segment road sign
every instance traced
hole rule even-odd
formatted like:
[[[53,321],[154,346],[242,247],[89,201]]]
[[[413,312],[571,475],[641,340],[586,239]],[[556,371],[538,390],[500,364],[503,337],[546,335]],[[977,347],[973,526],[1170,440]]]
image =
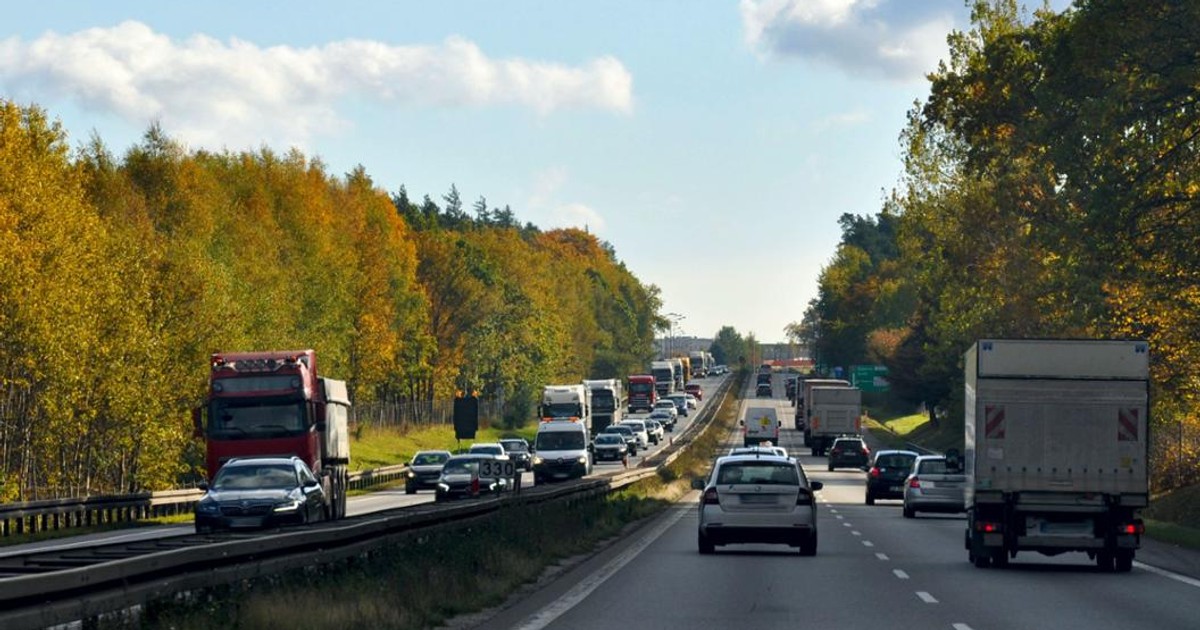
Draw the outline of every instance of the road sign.
[[[514,462],[501,460],[484,460],[480,462],[479,471],[479,476],[485,478],[499,478],[510,479],[516,476],[516,467]]]
[[[887,368],[882,365],[854,365],[851,370],[851,384],[864,392],[881,392],[888,391],[889,385],[886,378],[887,374]]]

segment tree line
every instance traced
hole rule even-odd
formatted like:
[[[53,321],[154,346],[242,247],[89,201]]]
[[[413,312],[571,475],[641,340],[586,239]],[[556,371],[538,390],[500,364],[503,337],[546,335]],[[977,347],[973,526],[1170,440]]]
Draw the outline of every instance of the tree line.
[[[468,390],[509,401],[508,424],[524,423],[542,384],[621,376],[643,370],[652,357],[654,332],[664,328],[658,287],[642,283],[617,257],[611,246],[585,231],[520,225],[509,207],[491,208],[482,197],[468,214],[455,187],[439,203],[410,201],[404,188],[388,194],[360,166],[341,177],[298,151],[212,152],[186,149],[155,126],[127,152],[117,157],[95,136],[71,150],[65,130],[40,108],[0,100],[0,501],[172,487],[201,464],[199,441],[191,439],[190,412],[205,396],[209,355],[214,351],[316,348],[323,374],[348,381],[355,402],[431,400]]]
[[[1014,0],[975,1],[971,30],[950,35],[950,58],[929,76],[930,93],[911,110],[901,137],[904,165],[903,179],[874,216],[843,215],[841,245],[819,276],[819,295],[787,332],[810,343],[824,364],[884,363],[888,368],[894,397],[933,409],[942,407],[954,421],[962,418],[962,352],[981,337],[1140,338],[1150,340],[1152,357],[1153,483],[1159,489],[1200,480],[1200,279],[1200,3],[1165,0],[1079,0],[1062,14],[1044,9],[1026,14]]]

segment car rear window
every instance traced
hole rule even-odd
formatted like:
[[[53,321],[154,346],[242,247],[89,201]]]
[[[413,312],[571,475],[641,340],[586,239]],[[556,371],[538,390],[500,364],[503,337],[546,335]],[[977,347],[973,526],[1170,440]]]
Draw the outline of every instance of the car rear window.
[[[947,472],[946,460],[927,460],[921,462],[919,470],[920,473],[933,474],[946,474]]]
[[[882,468],[910,468],[915,458],[914,456],[896,455],[886,455],[878,458],[875,465]]]
[[[728,463],[722,466],[718,474],[718,484],[749,484],[772,485],[800,485],[799,476],[795,466],[789,464],[764,462],[746,462],[742,463]]]

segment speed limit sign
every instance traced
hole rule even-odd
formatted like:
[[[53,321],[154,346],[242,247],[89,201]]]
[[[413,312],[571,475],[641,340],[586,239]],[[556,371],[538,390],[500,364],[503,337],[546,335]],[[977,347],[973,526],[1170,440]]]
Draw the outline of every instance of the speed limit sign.
[[[479,476],[486,478],[503,478],[507,479],[515,477],[516,469],[515,465],[512,461],[496,460],[484,460],[480,462],[479,471]]]

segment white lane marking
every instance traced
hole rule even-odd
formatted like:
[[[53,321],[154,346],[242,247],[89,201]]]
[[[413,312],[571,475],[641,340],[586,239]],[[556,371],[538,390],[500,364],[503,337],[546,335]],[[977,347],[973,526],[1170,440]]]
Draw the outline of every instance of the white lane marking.
[[[862,544],[867,547],[874,547],[874,546],[873,542],[864,540],[863,542],[862,540]]]
[[[842,520],[845,518],[841,515],[836,515],[835,519]]]
[[[830,508],[832,509],[828,510],[833,514],[837,514],[838,512],[838,510]]]
[[[1147,571],[1191,586],[1200,588],[1200,580],[1166,570],[1139,562],[1135,561],[1134,566]]]
[[[909,575],[905,571],[898,569],[894,569],[893,572],[896,577],[900,579],[905,580],[909,579]]]
[[[689,510],[679,509],[649,532],[640,540],[594,573],[577,584],[555,602],[529,618],[516,628],[520,630],[540,630],[581,602],[613,575],[626,565],[676,523]]]
[[[954,623],[952,627],[955,630],[974,630],[968,624],[964,623]]]
[[[882,561],[887,561],[890,559],[889,558],[886,554],[882,553],[877,553],[875,554],[878,559]]]
[[[915,594],[926,603],[935,604],[933,603],[938,603],[938,600],[929,593],[924,591],[919,591]]]
[[[846,527],[853,527],[853,525],[851,523],[847,522],[843,522],[843,525]]]
[[[856,530],[852,530],[851,533],[855,536],[861,536],[861,532],[860,532]]]

